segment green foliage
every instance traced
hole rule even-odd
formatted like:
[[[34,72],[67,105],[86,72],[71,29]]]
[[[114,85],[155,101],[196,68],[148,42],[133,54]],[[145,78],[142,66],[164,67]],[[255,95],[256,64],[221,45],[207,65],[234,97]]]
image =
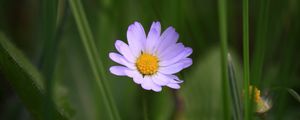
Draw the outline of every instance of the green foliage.
[[[219,30],[221,45],[221,51],[220,49],[221,55],[221,65],[222,71],[221,69],[222,77],[222,89],[223,105],[223,115],[225,120],[229,120],[230,118],[230,110],[229,105],[230,107],[228,100],[228,79],[228,64],[226,57],[228,53],[227,40],[228,42],[227,23],[227,7],[226,0],[219,0],[218,2],[218,6],[219,12],[218,10],[219,18]]]
[[[42,8],[43,13],[42,20],[42,39],[44,40],[44,44],[42,56],[40,62],[41,67],[40,68],[42,73],[48,81],[45,81],[45,90],[44,107],[44,119],[47,120],[52,120],[53,107],[53,78],[52,80],[56,58],[56,54],[53,54],[56,52],[57,48],[57,44],[58,38],[56,38],[56,34],[57,8],[58,4],[57,0],[44,0],[42,3]]]
[[[185,112],[183,113],[187,119],[222,119],[223,111],[222,88],[221,90],[222,82],[221,71],[220,58],[221,58],[220,54],[219,49],[213,48],[208,51],[203,57],[202,61],[195,61],[192,67],[190,72],[185,74],[184,75],[185,82],[183,87],[179,94],[183,97],[183,103],[185,108]]]
[[[74,16],[82,42],[84,45],[85,50],[88,57],[89,62],[95,79],[96,79],[97,83],[102,95],[102,99],[104,99],[104,102],[107,108],[110,119],[116,120],[120,119],[114,103],[113,104],[113,99],[110,92],[109,88],[107,85],[105,77],[104,69],[103,64],[100,59],[94,42],[94,39],[85,14],[82,6],[79,0],[69,0],[72,12]]]
[[[43,99],[45,95],[45,92],[43,82],[44,82],[43,78],[37,70],[24,56],[17,48],[10,43],[2,33],[0,33],[0,66],[1,70],[5,73],[5,77],[7,78],[26,106],[31,112],[33,116],[37,119],[43,119],[43,114],[39,113],[44,110],[43,109]],[[53,116],[53,118],[56,119],[61,120],[66,119],[66,118],[58,108],[54,111]]]
[[[250,98],[249,92],[250,80],[251,82],[250,75],[250,69],[249,46],[249,1],[247,0],[243,0],[242,7],[243,13],[242,17],[243,15],[243,72],[244,88],[243,86],[244,94],[244,118],[245,120],[249,120],[250,118],[251,111],[250,108],[250,103],[251,103],[249,98]]]
[[[53,119],[96,120],[118,119],[133,120],[149,119],[160,120],[173,119],[177,120],[220,119],[238,119],[245,114],[247,119],[255,119],[251,109],[253,105],[248,100],[249,95],[247,91],[250,84],[258,87],[261,91],[261,96],[273,102],[271,109],[265,115],[266,119],[298,119],[300,108],[298,102],[292,99],[291,95],[299,101],[298,91],[300,84],[299,79],[300,57],[299,50],[300,12],[299,0],[255,0],[251,1],[247,0],[240,1],[228,0],[128,0],[45,0],[41,1],[35,0],[24,1],[12,0],[0,0],[0,28],[11,41],[7,40],[1,33],[0,60],[0,102],[8,104],[0,107],[0,120],[4,114],[10,118],[21,115],[15,111],[21,110],[30,112],[32,117],[38,119],[51,119],[51,113]],[[158,93],[143,90],[140,85],[135,84],[130,78],[115,76],[109,73],[109,67],[116,64],[108,58],[108,53],[117,50],[113,47],[115,40],[120,39],[126,41],[127,26],[138,20],[148,31],[153,21],[161,21],[163,31],[169,26],[173,26],[180,35],[179,41],[184,43],[184,45],[193,48],[193,65],[177,75],[184,80],[179,90],[174,90],[164,87],[162,92]],[[48,105],[52,99],[54,104],[52,112],[46,113],[47,108],[44,104]],[[273,88],[293,88],[293,90],[278,90],[273,97]],[[229,47],[233,57],[232,61],[226,59]],[[18,96],[17,100],[23,103],[11,101],[11,96]],[[7,88],[6,80],[10,83]],[[22,107],[22,103],[27,108]]]
[[[291,89],[287,89],[290,94],[299,102],[300,102],[300,96],[295,90]]]
[[[227,57],[228,63],[228,72],[229,86],[232,104],[233,106],[233,116],[234,120],[241,120],[242,118],[242,108],[241,108],[242,106],[240,96],[240,91],[238,85],[237,78],[236,80],[234,65],[233,67],[233,62],[230,54],[229,53]]]

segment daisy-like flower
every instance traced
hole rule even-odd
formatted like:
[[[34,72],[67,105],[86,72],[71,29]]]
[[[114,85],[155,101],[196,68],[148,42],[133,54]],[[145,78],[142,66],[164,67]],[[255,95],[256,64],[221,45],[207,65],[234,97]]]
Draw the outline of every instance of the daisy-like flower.
[[[134,82],[141,85],[143,89],[148,90],[152,90],[157,92],[161,91],[163,86],[166,86],[174,89],[178,89],[180,88],[179,84],[183,82],[175,74],[188,67],[192,64],[192,59],[187,57],[192,54],[192,50],[190,47],[186,47],[181,43],[177,42],[179,35],[173,27],[168,27],[161,35],[161,27],[160,22],[153,22],[149,31],[148,35],[146,36],[143,26],[138,22],[135,22],[129,26],[127,32],[127,38],[128,44],[127,44],[120,40],[116,40],[115,47],[119,53],[111,52],[109,55],[110,59],[121,65],[119,66],[113,66],[109,69],[112,74],[119,76],[127,76],[133,79]]]
[[[253,95],[251,94],[253,90],[254,92],[253,99],[256,105],[256,109],[255,112],[259,114],[262,114],[270,110],[272,106],[272,103],[270,99],[266,97],[262,97],[260,93],[261,93],[259,89],[258,88],[254,86],[250,86],[249,89],[250,94],[248,95]],[[254,87],[254,91],[253,89]]]

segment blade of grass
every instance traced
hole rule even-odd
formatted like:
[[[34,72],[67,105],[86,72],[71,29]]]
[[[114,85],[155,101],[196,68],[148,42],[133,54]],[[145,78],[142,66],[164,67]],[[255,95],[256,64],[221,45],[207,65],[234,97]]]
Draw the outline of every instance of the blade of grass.
[[[44,118],[42,113],[43,109],[43,100],[45,96],[45,89],[43,82],[44,82],[43,78],[39,72],[37,70],[21,52],[10,43],[2,33],[0,33],[0,68],[11,85],[25,105],[31,113],[31,115],[35,118],[40,120]],[[52,114],[52,118],[56,120],[63,120],[67,119],[64,114],[60,113],[62,112],[54,106],[54,110]]]
[[[233,112],[234,118],[234,120],[242,120],[242,116],[241,103],[237,85],[237,82],[235,76],[234,68],[232,59],[229,53],[227,57],[228,61],[228,69],[229,79],[228,77],[230,85],[231,99],[232,100],[234,113]]]
[[[261,80],[264,67],[264,63],[266,47],[268,29],[269,9],[269,0],[263,0],[259,2],[258,15],[259,13],[258,20],[256,31],[254,50],[253,61],[251,72],[252,84],[258,86],[260,89],[263,80]],[[253,102],[251,102],[250,105],[250,111],[253,111],[254,107]],[[252,94],[250,99],[251,99],[255,96]],[[254,88],[253,90],[249,93],[254,93]],[[251,119],[254,117],[252,116],[251,115],[249,119]]]
[[[253,63],[252,76],[253,82],[254,84],[258,84],[261,80],[263,67],[265,55],[265,51],[267,39],[268,28],[269,10],[269,0],[264,0],[260,1],[260,7],[257,26],[256,27],[255,46],[254,50]]]
[[[243,0],[243,68],[244,74],[243,72],[244,88],[244,120],[249,120],[250,115],[249,106],[250,108],[249,90],[249,85],[250,77],[249,72],[250,74],[249,63],[249,17],[248,12],[249,14],[248,7],[248,0]]]
[[[79,0],[69,0],[71,9],[75,19],[81,39],[84,45],[85,50],[87,54],[89,62],[90,62],[90,67],[92,68],[93,74],[96,80],[97,84],[100,89],[101,94],[111,119],[116,120],[120,119],[114,103],[113,104],[113,99],[111,95],[107,83],[106,85],[105,77],[105,73],[102,62],[99,57],[94,43],[94,39],[87,20],[82,6]],[[100,74],[102,75],[100,77],[99,73]]]
[[[227,26],[226,9],[226,0],[220,0],[218,1],[219,13],[219,27],[220,25],[219,31],[221,42],[221,63],[222,67],[221,71],[222,75],[222,85],[223,109],[224,119],[229,120],[230,118],[229,106],[228,97],[228,83],[227,85],[228,77],[227,64],[227,60],[226,58],[228,50],[227,45]]]
[[[43,6],[42,9],[43,12],[42,17],[43,26],[42,27],[42,38],[44,41],[44,45],[43,52],[40,65],[41,65],[41,70],[46,79],[45,85],[46,89],[46,92],[44,100],[44,107],[43,111],[44,117],[45,120],[52,120],[53,108],[53,82],[52,75],[53,77],[54,68],[56,60],[56,57],[57,41],[55,38],[56,25],[57,15],[57,9],[58,1],[56,0],[46,0],[42,1]]]
[[[148,111],[149,113],[148,109],[147,105],[148,107],[147,101],[148,97],[147,99],[147,91],[142,91],[142,96],[143,110],[143,114],[144,120],[149,120]]]
[[[299,58],[299,54],[295,54],[295,50],[296,52],[298,47],[299,49],[299,40],[296,40],[299,36],[300,25],[297,19],[293,19],[297,17],[299,12],[295,12],[299,10],[292,8],[294,7],[288,7],[285,11],[284,13],[287,14],[287,18],[286,16],[287,21],[285,21],[286,25],[282,25],[282,29],[286,36],[284,34],[283,36],[285,40],[281,45],[280,48],[282,48],[279,53],[281,54],[276,53],[276,55],[280,56],[280,58],[281,62],[279,71],[280,70],[278,78],[278,83],[282,86],[286,87],[294,85],[292,81],[293,76],[295,76],[297,69],[297,65],[291,63],[298,63],[298,61],[300,61],[295,58]],[[288,101],[287,97],[287,93],[283,91],[279,91],[279,99],[277,105],[276,103],[277,107],[275,114],[276,114],[275,119],[280,120],[285,119],[287,112],[288,108],[287,101]],[[291,6],[295,5],[299,5],[299,1],[295,2],[290,1],[286,1],[287,5]]]
[[[300,96],[295,90],[288,88],[287,90],[299,103],[300,101]]]

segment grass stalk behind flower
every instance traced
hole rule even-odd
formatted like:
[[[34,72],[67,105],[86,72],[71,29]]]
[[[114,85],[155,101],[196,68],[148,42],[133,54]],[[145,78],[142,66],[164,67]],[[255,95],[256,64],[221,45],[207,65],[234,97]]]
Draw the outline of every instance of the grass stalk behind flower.
[[[0,67],[1,71],[5,74],[5,76],[10,83],[13,89],[18,95],[22,102],[27,108],[31,113],[32,117],[32,118],[37,119],[42,119],[41,120],[45,118],[41,111],[43,111],[44,107],[45,89],[44,78],[36,68],[25,56],[22,52],[13,45],[4,35],[5,34],[0,33]],[[52,116],[51,117],[56,120],[67,120],[67,115],[63,114],[61,106],[53,106]]]
[[[253,56],[251,68],[251,72],[252,84],[258,87],[258,88],[262,88],[262,79],[264,67],[264,62],[265,58],[266,48],[268,28],[269,22],[268,24],[269,14],[269,0],[263,0],[259,2],[258,13],[258,18],[255,30],[255,36],[254,43]],[[253,102],[251,102],[250,107],[250,111],[254,111],[252,110],[255,109]],[[253,90],[249,93],[254,93],[254,88]],[[252,99],[254,96],[255,95],[251,95]],[[251,119],[254,117],[250,116],[250,120]]]
[[[42,13],[43,11],[42,18],[42,39],[44,40],[44,44],[43,53],[40,62],[40,68],[46,79],[45,84],[45,93],[43,113],[44,117],[45,120],[49,120],[53,119],[53,112],[54,110],[53,105],[54,107],[53,100],[53,86],[54,82],[53,79],[53,75],[55,67],[54,68],[56,61],[56,54],[55,52],[57,48],[57,44],[56,43],[57,41],[55,36],[56,34],[57,11],[58,1],[56,0],[44,0],[42,5]]]
[[[233,106],[233,116],[234,120],[241,120],[242,118],[242,113],[240,97],[239,89],[238,88],[236,79],[235,74],[235,72],[232,59],[229,53],[227,57],[228,62],[228,66],[229,82],[231,97],[232,104]]]
[[[250,115],[250,111],[251,112],[249,108],[250,108],[249,90],[250,75],[249,58],[249,17],[248,0],[243,0],[243,35],[243,70],[244,90],[244,120],[249,120]]]
[[[144,120],[149,120],[148,111],[149,113],[148,109],[148,105],[147,98],[148,100],[147,95],[147,91],[142,91],[142,100],[143,110],[143,114]]]
[[[261,1],[260,4],[259,11],[258,20],[255,30],[255,40],[253,60],[252,68],[251,73],[252,79],[254,84],[259,84],[260,80],[261,82],[263,67],[266,49],[267,35],[268,31],[269,7],[270,5],[269,0]]]
[[[229,104],[230,104],[228,101],[228,78],[227,63],[227,59],[226,57],[228,52],[227,43],[227,25],[226,8],[226,0],[219,0],[218,2],[219,12],[218,10],[219,18],[219,31],[221,42],[221,64],[222,84],[223,110],[224,119],[228,120],[230,119]]]
[[[79,0],[69,0],[72,12],[74,16],[81,38],[82,41],[89,60],[92,71],[95,78],[103,99],[109,114],[110,119],[115,120],[116,120],[120,119],[114,103],[113,104],[113,99],[108,86],[105,80],[105,73],[102,62],[97,52],[97,50],[94,43],[94,38],[93,38],[91,30],[90,30],[88,22],[82,6]]]

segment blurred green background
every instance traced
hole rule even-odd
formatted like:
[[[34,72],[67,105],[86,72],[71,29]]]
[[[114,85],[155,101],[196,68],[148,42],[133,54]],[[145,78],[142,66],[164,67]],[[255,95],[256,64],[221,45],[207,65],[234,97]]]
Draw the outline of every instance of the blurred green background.
[[[104,69],[108,86],[121,119],[128,120],[137,120],[144,119],[146,114],[150,120],[164,120],[168,119],[183,120],[222,120],[225,113],[223,108],[220,46],[218,0],[81,0],[92,34],[97,51],[103,64],[101,64]],[[27,77],[35,82],[49,83],[50,89],[49,99],[53,99],[54,108],[51,108],[51,102],[45,102],[50,104],[50,118],[55,119],[55,117],[51,117],[56,109],[69,119],[82,120],[107,120],[109,116],[91,69],[69,2],[65,0],[55,0],[48,2],[44,0],[0,0],[0,38],[4,47],[0,49],[2,51],[0,57],[1,61],[0,72],[0,120],[17,120],[46,119],[43,114],[47,114],[47,105],[43,105],[46,99],[33,97],[22,91],[24,89],[31,91],[30,81],[26,83]],[[300,118],[300,103],[283,88],[290,88],[300,93],[300,0],[249,0],[250,68],[250,83],[258,86],[263,95],[272,95],[273,107],[266,114],[266,119],[275,120],[296,120]],[[109,73],[108,68],[115,64],[108,57],[108,52],[115,51],[114,44],[115,40],[120,39],[126,42],[126,35],[127,27],[135,21],[139,21],[144,27],[147,33],[153,21],[160,21],[163,30],[172,25],[180,35],[179,41],[193,48],[192,58],[194,63],[190,68],[183,70],[179,75],[184,81],[179,90],[174,90],[164,87],[162,92],[158,93],[143,90],[129,78],[115,76]],[[242,95],[242,57],[242,0],[226,0],[227,12],[227,30],[229,51],[232,55],[239,91]],[[35,101],[44,101],[38,108],[45,111],[36,111]],[[11,55],[21,59],[9,59],[4,55]],[[47,90],[41,91],[42,97],[45,92],[47,99]],[[228,101],[230,111],[232,103]],[[46,90],[47,85],[41,88]],[[18,65],[22,67],[11,67]],[[5,42],[9,42],[6,47]],[[260,119],[256,117],[252,119]]]

